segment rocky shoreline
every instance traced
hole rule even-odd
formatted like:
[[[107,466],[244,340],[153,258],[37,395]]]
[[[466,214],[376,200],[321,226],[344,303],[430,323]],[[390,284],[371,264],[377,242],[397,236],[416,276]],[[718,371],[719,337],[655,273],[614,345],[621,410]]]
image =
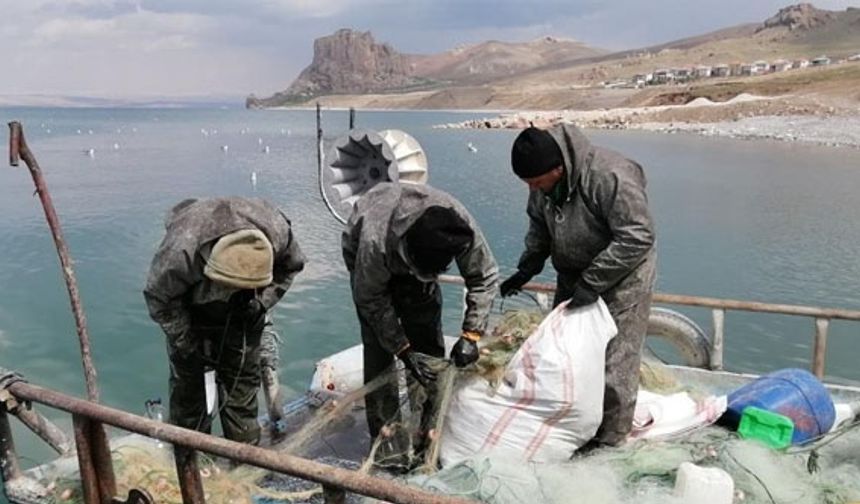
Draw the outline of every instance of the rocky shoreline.
[[[698,99],[686,105],[608,109],[584,111],[519,112],[486,118],[436,126],[442,128],[487,129],[522,129],[531,125],[545,128],[563,122],[573,123],[585,129],[635,129],[666,133],[690,133],[709,136],[756,140],[762,139],[816,144],[829,146],[860,148],[860,107],[841,107],[814,101],[797,102],[787,98],[765,98],[743,94],[727,102],[717,103],[704,99]]]

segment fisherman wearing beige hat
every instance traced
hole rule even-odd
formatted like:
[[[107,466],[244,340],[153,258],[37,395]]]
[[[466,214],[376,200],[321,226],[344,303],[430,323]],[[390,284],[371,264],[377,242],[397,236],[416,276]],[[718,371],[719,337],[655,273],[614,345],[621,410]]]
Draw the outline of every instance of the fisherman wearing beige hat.
[[[260,429],[257,419],[257,391],[263,383],[270,416],[274,424],[282,414],[277,397],[277,344],[267,313],[283,296],[304,264],[304,258],[292,233],[290,221],[275,207],[264,200],[233,197],[183,201],[173,208],[167,218],[165,235],[152,262],[144,294],[152,318],[158,322],[166,335],[170,368],[170,422],[180,426],[209,433],[213,417],[216,389],[222,428],[227,439],[255,444],[259,441]]]

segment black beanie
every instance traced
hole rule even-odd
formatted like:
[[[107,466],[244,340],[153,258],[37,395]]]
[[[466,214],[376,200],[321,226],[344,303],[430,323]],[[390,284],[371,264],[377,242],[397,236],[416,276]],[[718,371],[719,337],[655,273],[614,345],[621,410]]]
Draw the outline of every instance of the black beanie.
[[[437,274],[445,270],[454,258],[465,250],[473,242],[474,232],[468,223],[454,209],[438,206],[431,206],[417,219],[407,231],[405,235],[406,252],[414,265],[420,273],[431,274]]]
[[[514,173],[521,178],[533,178],[547,173],[563,164],[562,152],[558,144],[548,131],[533,127],[529,127],[521,132],[515,140],[511,152],[511,162]]]

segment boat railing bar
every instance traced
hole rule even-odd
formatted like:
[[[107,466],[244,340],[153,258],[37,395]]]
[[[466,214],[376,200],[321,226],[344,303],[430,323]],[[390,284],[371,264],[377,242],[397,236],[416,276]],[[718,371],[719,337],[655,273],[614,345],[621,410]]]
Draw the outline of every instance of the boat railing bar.
[[[811,317],[815,319],[815,329],[811,370],[819,379],[824,377],[828,331],[830,319],[860,321],[860,311],[843,309],[784,304],[779,304],[674,294],[654,293],[652,302],[657,303],[712,308],[713,331],[710,368],[716,370],[723,369],[724,327],[725,312],[729,310]],[[522,286],[523,290],[547,294],[554,293],[556,289],[555,285],[550,283],[530,282]],[[452,275],[440,275],[439,282],[464,286],[464,281],[461,277]]]
[[[104,481],[97,459],[106,447],[99,446],[98,427],[104,424],[173,444],[184,504],[199,504],[205,502],[195,453],[199,451],[322,484],[326,502],[342,502],[346,491],[398,504],[475,504],[474,500],[433,493],[398,482],[324,464],[297,456],[264,448],[236,442],[143,417],[22,381],[9,384],[7,389],[17,400],[38,403],[72,414],[85,504],[106,504],[112,501],[115,485],[113,481]],[[3,477],[21,475],[4,408],[0,402],[0,465],[3,469]]]

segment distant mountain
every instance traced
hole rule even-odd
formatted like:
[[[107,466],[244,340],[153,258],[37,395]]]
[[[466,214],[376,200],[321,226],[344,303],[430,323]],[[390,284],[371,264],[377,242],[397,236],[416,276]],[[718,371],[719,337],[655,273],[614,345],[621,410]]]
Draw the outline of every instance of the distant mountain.
[[[819,9],[808,3],[787,6],[760,23],[744,24],[643,48],[610,53],[572,40],[549,37],[523,43],[493,41],[457,48],[440,54],[424,55],[401,54],[386,44],[377,44],[369,33],[343,30],[315,42],[314,61],[287,90],[267,99],[248,98],[249,107],[307,103],[321,97],[328,106],[420,108],[554,109],[563,108],[599,108],[650,103],[656,94],[667,91],[658,85],[640,91],[629,87],[606,89],[604,83],[628,80],[634,75],[651,73],[658,69],[764,61],[810,59],[824,54],[836,61],[860,53],[860,8],[837,11]],[[837,82],[812,84],[803,79],[754,91],[765,94],[826,92],[845,95],[856,101],[858,85],[847,72]],[[742,91],[749,80],[741,79],[730,88]]]
[[[400,53],[390,45],[377,43],[370,32],[360,32],[342,28],[333,34],[315,40],[313,61],[286,90],[267,98],[248,97],[246,104],[249,108],[275,106],[305,101],[316,96],[335,94],[358,94],[438,88],[450,84],[469,84],[491,82],[499,78],[518,74],[553,62],[570,61],[607,52],[589,47],[579,42],[548,37],[525,43],[514,43],[491,41],[455,49],[437,55],[407,55]]]
[[[421,80],[414,77],[408,58],[401,54],[388,44],[378,44],[370,32],[362,32],[345,29],[341,29],[331,35],[316,39],[314,43],[314,53],[312,63],[305,68],[287,90],[268,98],[259,99],[252,96],[245,102],[248,107],[272,106],[298,101],[303,101],[318,95],[333,94],[374,92],[397,88],[403,88],[418,84]]]
[[[459,48],[436,55],[416,55],[410,57],[411,66],[415,75],[443,82],[470,83],[483,83],[553,64],[572,62],[584,58],[608,53],[608,51],[592,48],[578,41],[551,37],[545,37],[530,42],[520,43],[489,41]]]

